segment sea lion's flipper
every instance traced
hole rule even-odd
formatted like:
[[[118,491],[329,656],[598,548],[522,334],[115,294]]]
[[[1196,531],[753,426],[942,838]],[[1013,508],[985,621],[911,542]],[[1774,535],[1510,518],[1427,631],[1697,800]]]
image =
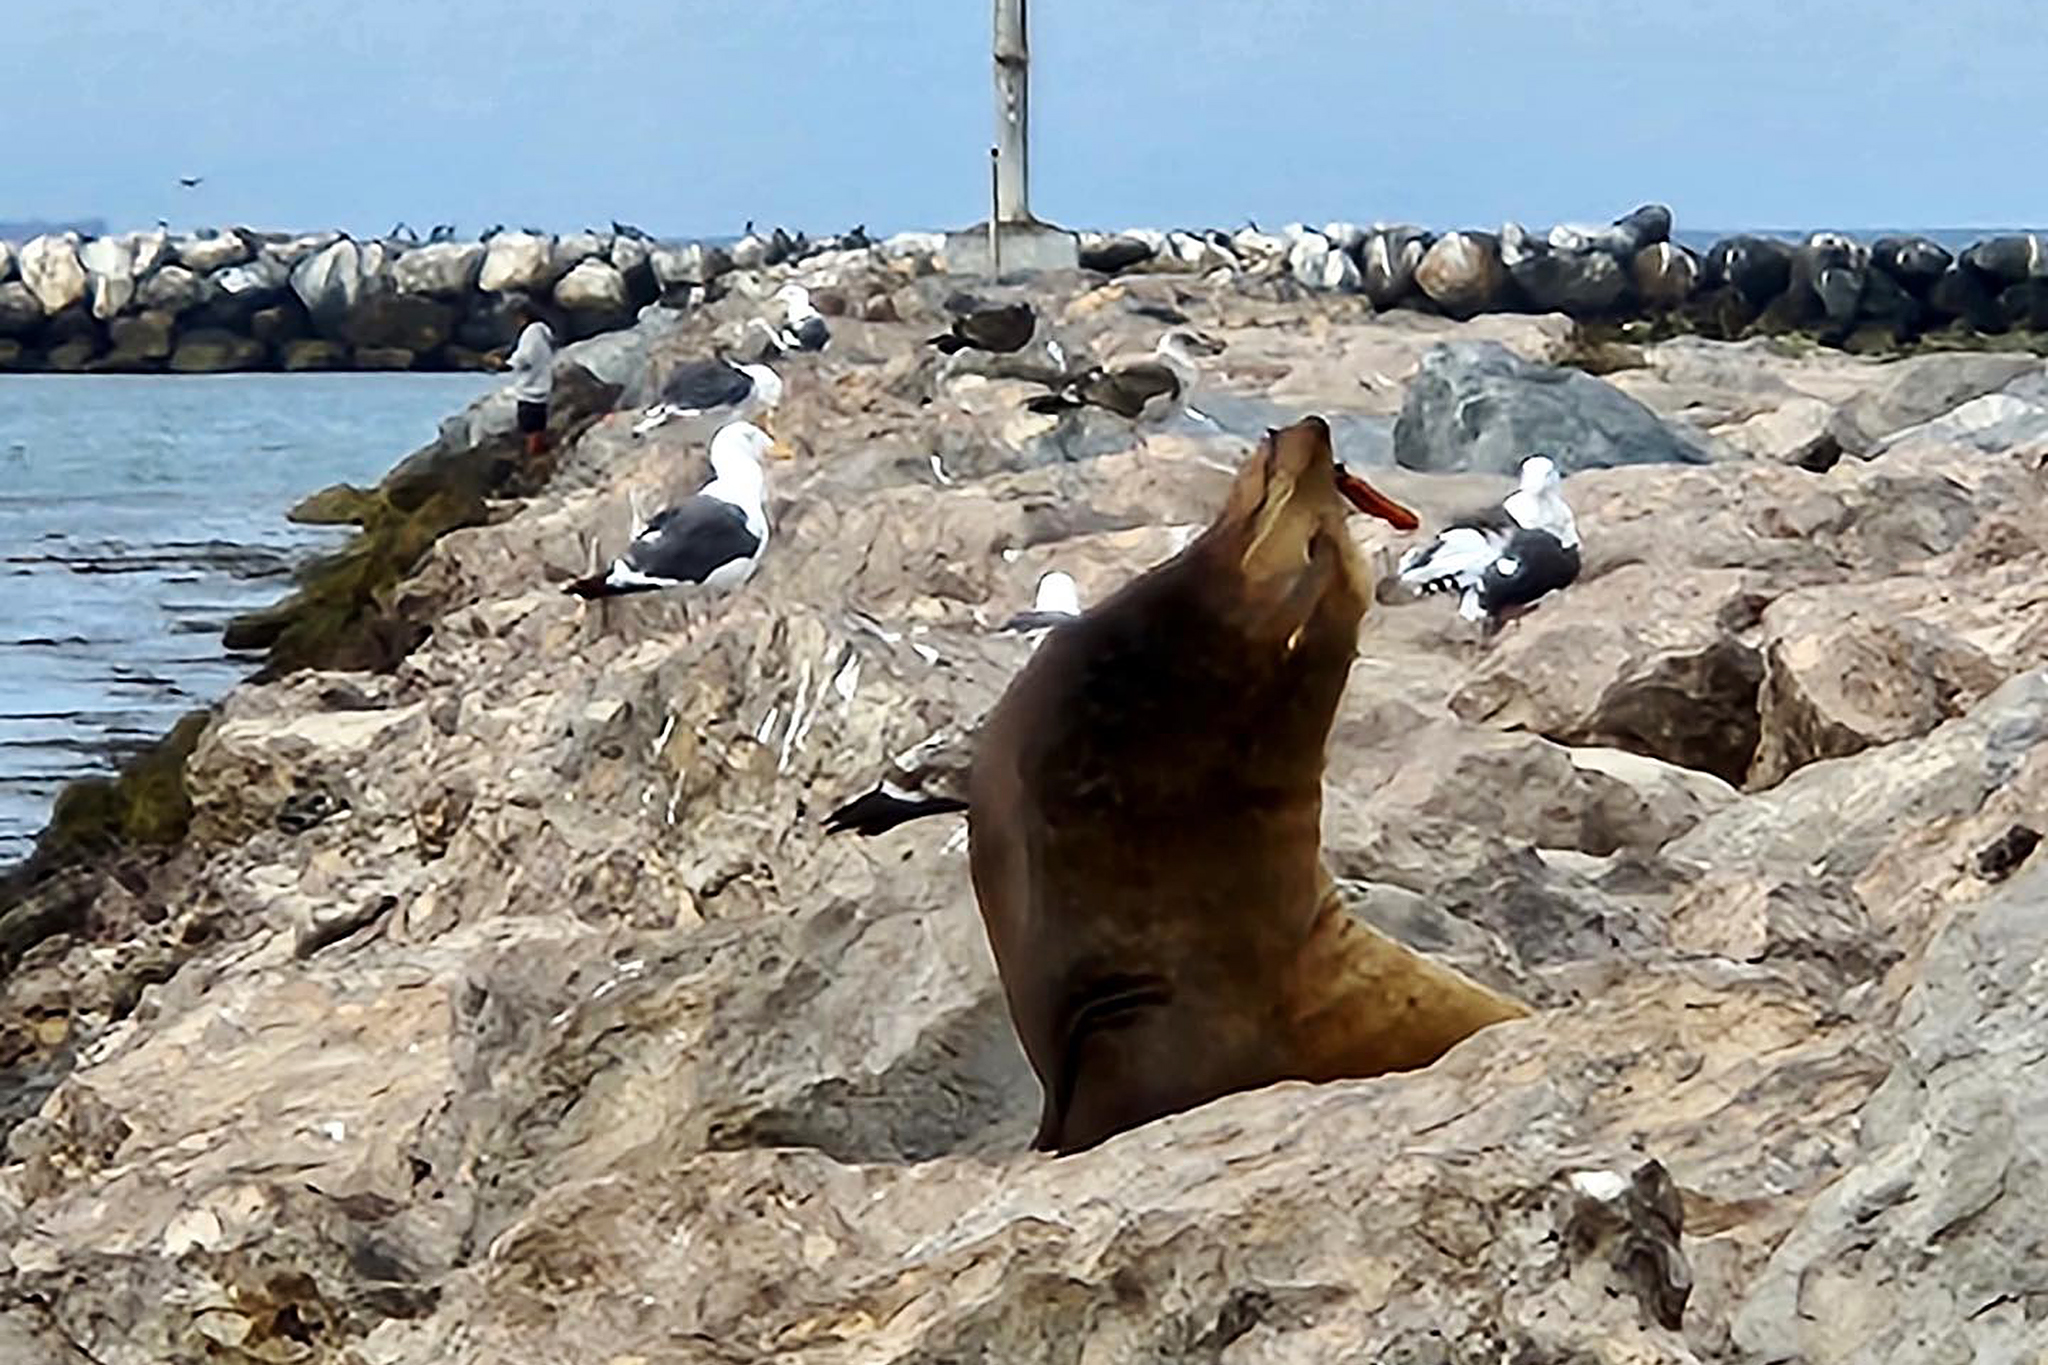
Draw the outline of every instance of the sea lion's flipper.
[[[1530,1008],[1492,989],[1452,967],[1413,950],[1351,915],[1332,888],[1326,896],[1288,987],[1287,1000],[1308,1080],[1360,1078],[1427,1067],[1458,1043],[1487,1026],[1531,1015]]]

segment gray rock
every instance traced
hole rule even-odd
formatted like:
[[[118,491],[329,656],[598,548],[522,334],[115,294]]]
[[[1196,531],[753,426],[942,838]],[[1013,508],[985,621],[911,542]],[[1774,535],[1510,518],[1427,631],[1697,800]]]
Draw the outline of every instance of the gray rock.
[[[1456,231],[1445,234],[1428,248],[1416,269],[1416,285],[1432,302],[1452,317],[1467,317],[1479,312],[1496,310],[1502,302],[1506,274],[1502,265],[1498,240],[1490,234]]]
[[[135,293],[135,256],[132,244],[123,238],[99,237],[88,242],[80,249],[79,258],[89,277],[92,315],[103,322],[114,317],[127,307]]]
[[[55,314],[82,301],[87,295],[88,275],[78,256],[75,238],[71,235],[46,234],[33,239],[22,247],[19,262],[20,275],[48,313]]]
[[[16,263],[16,253],[12,243],[0,239],[0,283],[4,283],[12,279]]]
[[[255,339],[218,328],[200,328],[180,334],[169,364],[171,371],[179,373],[211,373],[240,371],[258,367],[266,359],[267,347]]]
[[[479,273],[478,288],[493,293],[543,290],[556,278],[552,263],[552,243],[547,236],[518,232],[501,232],[490,239]]]
[[[41,302],[26,283],[19,281],[10,281],[0,284],[0,336],[11,337],[26,336],[40,328],[47,314]]]
[[[374,262],[370,252],[382,249],[360,247],[353,240],[343,239],[304,259],[290,273],[290,285],[322,335],[338,339],[349,318],[372,288]]]
[[[165,265],[141,281],[137,291],[137,298],[142,307],[178,314],[197,306],[205,298],[206,290],[201,278],[188,268],[178,265]]]
[[[475,290],[485,256],[485,245],[477,242],[455,243],[433,243],[408,250],[398,257],[392,269],[394,287],[400,292],[450,300],[460,300]]]
[[[559,279],[554,286],[553,296],[558,305],[573,312],[620,314],[628,308],[629,301],[624,275],[607,261],[586,257]]]
[[[171,251],[180,264],[200,275],[208,275],[218,270],[254,260],[255,252],[250,242],[240,233],[227,232],[205,237],[175,239],[171,244]]]
[[[650,262],[657,280],[664,290],[708,285],[731,268],[731,257],[721,248],[698,243],[692,243],[678,248],[657,247],[650,252]]]
[[[342,239],[344,234],[332,230],[318,233],[304,234],[266,241],[261,248],[260,255],[275,261],[288,271],[302,260]]]
[[[1843,405],[1837,431],[1847,451],[1857,454],[1872,454],[1897,433],[1940,417],[1972,399],[1989,394],[2026,375],[2044,370],[2042,359],[2024,355],[1984,353],[1938,353],[1898,360],[1883,367],[1884,382],[1861,389]]]
[[[173,349],[174,317],[166,311],[146,309],[133,314],[115,318],[108,326],[111,360],[139,362],[161,360],[171,356]]]
[[[551,245],[550,261],[552,273],[559,279],[584,261],[592,259],[608,259],[609,245],[604,238],[594,232],[579,232],[561,235]]]
[[[437,350],[451,338],[457,321],[456,309],[450,304],[416,294],[384,293],[361,298],[343,317],[333,333],[320,329],[332,339],[339,339],[360,350],[401,348],[416,356]]]
[[[1585,469],[1652,463],[1705,463],[1711,457],[1697,439],[1666,424],[1642,404],[1592,375],[1526,361],[1495,341],[1440,343],[1425,353],[1407,393],[1394,433],[1395,461],[1407,468],[1440,472],[1477,471],[1512,474],[1529,454],[1547,453],[1566,474]]]

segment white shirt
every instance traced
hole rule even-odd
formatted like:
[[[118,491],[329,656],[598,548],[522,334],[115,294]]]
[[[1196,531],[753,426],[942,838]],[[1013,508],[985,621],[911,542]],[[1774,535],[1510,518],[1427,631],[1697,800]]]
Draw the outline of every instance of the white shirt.
[[[544,322],[537,320],[528,324],[521,334],[509,360],[513,376],[510,390],[515,400],[532,403],[546,403],[550,397],[552,372],[553,350],[550,330]]]

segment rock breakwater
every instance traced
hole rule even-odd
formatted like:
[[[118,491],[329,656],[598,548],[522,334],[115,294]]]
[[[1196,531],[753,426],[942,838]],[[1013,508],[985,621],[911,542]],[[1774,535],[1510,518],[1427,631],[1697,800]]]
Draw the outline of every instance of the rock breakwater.
[[[658,241],[623,226],[607,233],[495,232],[483,240],[357,239],[337,233],[289,234],[238,228],[185,237],[159,231],[92,237],[63,231],[0,247],[0,369],[105,372],[355,369],[468,369],[493,367],[514,338],[513,303],[530,300],[565,338],[626,329],[648,305],[686,306],[757,287],[763,270],[828,255],[940,269],[941,236],[907,232],[877,243],[859,231],[821,240],[752,232],[731,243]],[[1080,265],[1092,277],[1155,273],[1196,276],[1256,293],[1318,292],[1361,295],[1379,309],[1413,309],[1461,319],[1489,313],[1557,313],[1650,336],[1796,334],[1850,349],[1883,352],[1927,343],[2048,349],[2048,239],[2038,233],[1988,237],[1956,252],[1924,237],[1857,238],[1827,231],[1799,240],[1734,235],[1699,253],[1672,240],[1670,210],[1649,204],[1605,226],[1436,232],[1412,225],[1293,224],[1281,229],[1084,232]]]
[[[1179,275],[1040,283],[1032,302],[1075,361],[1148,347],[1171,316],[1222,340],[1193,397],[1220,424],[1133,435],[1115,421],[1025,413],[1032,383],[930,349],[958,283],[856,257],[802,267],[837,310],[831,350],[788,360],[778,430],[798,451],[770,473],[775,546],[747,590],[710,612],[656,596],[586,609],[559,586],[624,540],[634,502],[701,478],[704,434],[675,423],[635,439],[636,407],[669,367],[735,334],[763,305],[736,292],[566,349],[598,395],[549,467],[497,483],[364,600],[406,627],[383,653],[302,657],[226,699],[181,760],[176,843],[49,877],[4,910],[16,963],[1,981],[0,1355],[124,1365],[233,1359],[353,1362],[1127,1360],[1919,1360],[2040,1355],[2037,1117],[2048,1107],[2048,1004],[2028,984],[2044,952],[2039,812],[2047,798],[2048,367],[2030,357],[1937,354],[1887,361],[1759,342],[1664,341],[1605,352],[1599,378],[1557,369],[1587,346],[1565,318],[1378,313],[1347,295],[1264,297]],[[1320,410],[1345,453],[1430,521],[1499,499],[1516,432],[1595,452],[1595,430],[1666,458],[1567,462],[1587,559],[1579,583],[1481,648],[1438,600],[1373,606],[1329,748],[1323,839],[1352,906],[1377,926],[1539,1006],[1415,1074],[1236,1095],[1057,1162],[1023,1154],[1037,1102],[979,926],[956,830],[935,819],[872,842],[822,836],[819,820],[888,755],[989,705],[1032,646],[994,630],[1056,566],[1096,602],[1202,525],[1259,428]],[[450,421],[442,459],[510,429],[497,397]],[[1362,548],[1383,563],[1408,542],[1361,526]],[[380,500],[408,507],[434,483],[391,479]],[[371,513],[338,489],[306,514]]]

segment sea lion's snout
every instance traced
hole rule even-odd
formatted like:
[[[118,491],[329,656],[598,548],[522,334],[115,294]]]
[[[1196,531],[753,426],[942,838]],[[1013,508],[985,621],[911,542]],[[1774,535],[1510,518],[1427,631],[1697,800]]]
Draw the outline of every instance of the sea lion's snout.
[[[1402,531],[1411,531],[1419,528],[1420,520],[1416,513],[1393,500],[1339,464],[1335,471],[1336,487],[1349,503],[1360,512],[1380,518]]]

